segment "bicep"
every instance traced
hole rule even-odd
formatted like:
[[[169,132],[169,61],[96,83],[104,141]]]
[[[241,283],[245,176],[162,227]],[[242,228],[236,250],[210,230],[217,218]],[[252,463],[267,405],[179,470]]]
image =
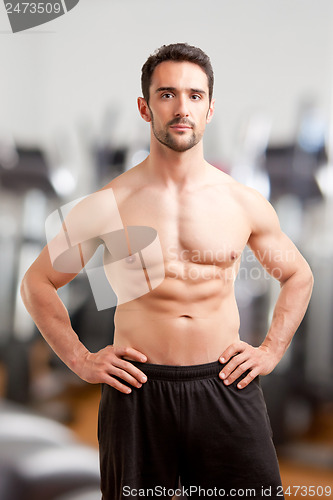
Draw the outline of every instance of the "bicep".
[[[284,282],[294,274],[302,264],[303,258],[293,242],[289,239],[287,235],[282,232],[280,228],[275,231],[270,230],[265,233],[251,236],[248,242],[248,245],[251,249],[258,260],[268,273],[282,283]]]
[[[28,270],[26,276],[29,280],[30,284],[34,283],[36,287],[39,283],[50,283],[57,289],[65,285],[75,278],[79,271],[71,273],[67,272],[62,272],[54,268],[51,261],[48,246],[45,246],[37,258],[32,264]]]
[[[57,288],[63,286],[73,279],[87,264],[103,241],[102,235],[117,229],[122,224],[113,194],[112,189],[106,189],[85,197],[75,205],[68,213],[57,231],[31,267],[30,274],[33,272],[36,278],[49,281]]]
[[[285,233],[281,230],[279,221],[276,212],[270,203],[266,200],[258,197],[252,211],[252,218],[253,222],[251,235],[248,241],[248,245],[251,249],[258,260],[267,271],[271,275],[282,283],[292,276],[299,268],[303,266],[305,261],[295,245]]]
[[[57,289],[65,285],[74,279],[77,275],[89,261],[102,241],[97,238],[91,239],[75,245],[71,246],[65,243],[60,233],[45,246],[38,257],[28,270],[29,275],[34,276],[36,280],[49,282]]]

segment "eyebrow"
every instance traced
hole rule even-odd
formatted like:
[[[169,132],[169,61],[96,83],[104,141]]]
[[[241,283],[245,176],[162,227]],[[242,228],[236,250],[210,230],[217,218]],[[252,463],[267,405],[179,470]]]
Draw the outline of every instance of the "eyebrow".
[[[160,88],[156,89],[155,93],[158,93],[164,91],[171,91],[173,92],[177,90],[177,88],[175,87],[158,87]],[[201,89],[189,88],[191,89],[187,89],[194,93],[197,93],[206,94],[206,91],[205,91]]]

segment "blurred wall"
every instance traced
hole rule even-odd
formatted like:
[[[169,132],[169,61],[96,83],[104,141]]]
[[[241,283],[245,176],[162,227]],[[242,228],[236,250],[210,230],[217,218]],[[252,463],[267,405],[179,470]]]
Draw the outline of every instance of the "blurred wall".
[[[311,95],[321,107],[329,109],[331,86],[332,55],[331,30],[333,17],[331,0],[205,0],[170,0],[166,3],[158,0],[80,0],[79,4],[66,15],[35,29],[12,35],[4,10],[4,5],[0,5],[0,55],[1,67],[0,90],[0,129],[12,131],[18,141],[28,143],[42,143],[47,147],[59,131],[76,132],[79,124],[97,135],[101,132],[103,114],[106,107],[116,106],[120,112],[113,140],[122,143],[149,132],[137,114],[136,99],[140,94],[140,69],[147,56],[162,44],[183,40],[199,46],[210,55],[215,70],[217,106],[215,122],[210,130],[214,140],[209,141],[209,146],[216,149],[212,155],[229,160],[232,156],[237,128],[246,114],[259,108],[273,117],[272,142],[283,142],[293,137],[297,116],[297,105],[303,99]]]

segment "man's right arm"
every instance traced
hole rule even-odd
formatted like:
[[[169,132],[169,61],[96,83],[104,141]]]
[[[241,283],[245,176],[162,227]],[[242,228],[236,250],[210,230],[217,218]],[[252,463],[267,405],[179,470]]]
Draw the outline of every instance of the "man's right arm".
[[[74,279],[77,273],[66,273],[55,270],[51,262],[47,245],[25,274],[21,286],[21,293],[23,301],[28,311],[44,338],[61,360],[75,373],[82,379],[91,383],[105,383],[124,393],[131,392],[130,388],[117,380],[114,376],[118,377],[134,387],[141,387],[145,375],[131,363],[123,359],[124,355],[128,359],[145,362],[146,358],[143,354],[131,348],[124,349],[108,346],[95,353],[91,353],[80,341],[72,326],[68,312],[58,295],[57,290]]]

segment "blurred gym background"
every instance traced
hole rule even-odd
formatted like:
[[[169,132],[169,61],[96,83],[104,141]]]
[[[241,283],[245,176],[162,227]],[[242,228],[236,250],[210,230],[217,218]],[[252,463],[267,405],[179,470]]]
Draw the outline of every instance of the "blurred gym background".
[[[331,224],[333,213],[333,140],[332,127],[333,13],[331,0],[250,0],[170,1],[166,4],[152,0],[82,0],[69,14],[33,30],[12,35],[4,8],[0,6],[0,318],[0,500],[93,500],[100,498],[96,428],[100,387],[85,384],[70,372],[48,348],[25,311],[19,295],[19,285],[23,274],[45,244],[45,218],[56,208],[92,192],[142,160],[149,153],[149,127],[139,118],[135,100],[140,94],[140,69],[147,56],[161,45],[182,40],[201,47],[211,58],[215,72],[216,114],[204,137],[206,160],[263,193],[276,208],[284,231],[291,237],[308,260],[314,272],[315,284],[310,307],[287,354],[273,373],[262,380],[280,462],[284,486],[314,486],[308,496],[315,498],[327,496],[325,487],[333,487],[333,234]],[[258,345],[265,335],[279,286],[261,270],[247,251],[235,289],[240,310],[242,339]],[[84,271],[60,292],[79,337],[91,351],[112,343],[114,308],[98,312]]]

